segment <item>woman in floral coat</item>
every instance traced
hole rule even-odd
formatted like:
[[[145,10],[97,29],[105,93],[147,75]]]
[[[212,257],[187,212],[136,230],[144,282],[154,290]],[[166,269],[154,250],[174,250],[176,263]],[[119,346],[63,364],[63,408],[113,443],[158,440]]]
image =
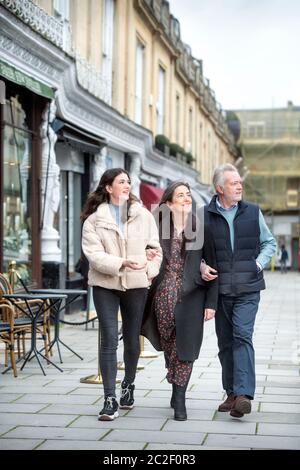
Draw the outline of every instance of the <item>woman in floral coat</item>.
[[[142,334],[148,338],[156,349],[164,351],[166,364],[168,382],[172,384],[173,391],[170,406],[174,408],[174,420],[186,420],[185,394],[191,374],[194,360],[198,358],[203,336],[203,322],[214,317],[217,304],[218,289],[217,280],[206,284],[202,279],[200,273],[200,265],[202,258],[216,266],[215,251],[213,240],[208,229],[201,221],[201,211],[196,216],[192,214],[192,199],[189,186],[186,182],[177,181],[169,186],[163,195],[156,215],[160,237],[160,244],[163,250],[163,261],[159,274],[152,284],[145,309],[142,330]],[[152,251],[148,250],[149,257]]]

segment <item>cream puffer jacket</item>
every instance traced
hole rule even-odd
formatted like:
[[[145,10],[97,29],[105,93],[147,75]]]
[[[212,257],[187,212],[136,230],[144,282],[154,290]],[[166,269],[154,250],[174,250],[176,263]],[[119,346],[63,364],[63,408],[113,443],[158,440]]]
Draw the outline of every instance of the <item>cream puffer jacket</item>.
[[[135,201],[130,207],[128,220],[124,225],[124,235],[112,216],[110,208],[107,203],[100,204],[95,212],[90,215],[83,224],[82,237],[82,248],[89,262],[88,285],[93,286],[100,286],[109,289],[124,290],[135,288],[148,288],[153,278],[158,274],[162,259],[162,254],[157,227],[153,215]],[[145,268],[138,270],[121,267],[125,259],[142,263],[147,262]],[[147,261],[145,250],[147,246],[159,249],[159,254],[151,261]]]

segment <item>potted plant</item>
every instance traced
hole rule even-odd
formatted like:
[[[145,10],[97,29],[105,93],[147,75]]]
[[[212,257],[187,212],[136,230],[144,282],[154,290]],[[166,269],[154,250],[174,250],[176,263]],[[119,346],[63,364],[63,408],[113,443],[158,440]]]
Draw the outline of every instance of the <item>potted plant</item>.
[[[170,154],[170,143],[169,139],[165,136],[161,134],[157,134],[155,138],[155,147],[164,153],[164,154],[169,156]]]
[[[191,153],[189,152],[188,151],[185,155],[186,159],[186,163],[191,165],[194,160],[195,162],[195,159]]]
[[[171,155],[177,158],[177,160],[180,160],[182,155],[185,153],[183,148],[179,145],[176,143],[171,143],[170,146],[170,155]]]

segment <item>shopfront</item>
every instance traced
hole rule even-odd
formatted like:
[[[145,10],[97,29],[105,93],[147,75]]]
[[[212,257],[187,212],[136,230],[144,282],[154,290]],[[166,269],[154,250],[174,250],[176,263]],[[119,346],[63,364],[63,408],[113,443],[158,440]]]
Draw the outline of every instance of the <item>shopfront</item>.
[[[41,219],[40,196],[40,182],[41,149],[40,128],[43,111],[47,103],[54,95],[53,90],[19,71],[5,62],[0,61],[0,79],[2,83],[3,98],[0,108],[0,246],[2,247],[0,257],[0,272],[7,272],[9,261],[16,260],[21,275],[26,283],[34,282],[39,283],[41,279],[40,258],[40,234]]]
[[[61,285],[71,288],[82,287],[82,278],[75,270],[75,266],[81,255],[81,223],[80,218],[84,202],[85,203],[88,193],[93,190],[98,178],[98,173],[102,171],[100,163],[102,150],[107,146],[106,140],[75,127],[71,124],[57,119],[54,124],[58,127],[57,133],[58,139],[56,145],[56,160],[60,170],[60,204],[55,228],[59,232],[60,236],[59,246],[61,251],[61,259],[64,269],[64,278],[60,280]]]

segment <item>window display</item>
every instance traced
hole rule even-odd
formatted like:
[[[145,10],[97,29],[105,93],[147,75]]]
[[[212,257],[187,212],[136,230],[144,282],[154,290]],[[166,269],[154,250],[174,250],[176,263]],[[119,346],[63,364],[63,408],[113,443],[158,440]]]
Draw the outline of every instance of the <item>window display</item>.
[[[3,151],[3,258],[3,268],[6,272],[8,268],[8,263],[12,260],[16,260],[19,272],[25,282],[31,279],[32,237],[30,206],[32,194],[31,189],[32,145],[32,133],[27,129],[26,119],[26,115],[18,98],[18,94],[8,100],[4,106],[4,121],[3,138],[4,142]]]

